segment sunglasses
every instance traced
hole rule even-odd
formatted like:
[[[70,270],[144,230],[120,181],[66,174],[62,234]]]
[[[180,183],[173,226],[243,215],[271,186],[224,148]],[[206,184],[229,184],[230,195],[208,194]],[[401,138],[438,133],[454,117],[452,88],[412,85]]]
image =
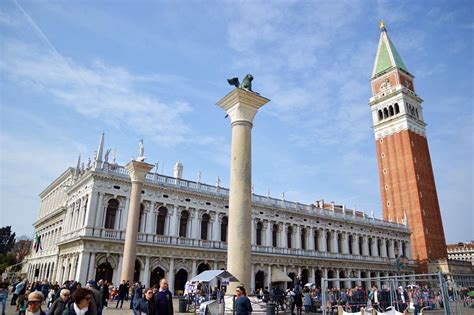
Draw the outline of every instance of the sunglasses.
[[[38,301],[30,301],[27,303],[28,305],[32,304],[37,305],[41,303]]]

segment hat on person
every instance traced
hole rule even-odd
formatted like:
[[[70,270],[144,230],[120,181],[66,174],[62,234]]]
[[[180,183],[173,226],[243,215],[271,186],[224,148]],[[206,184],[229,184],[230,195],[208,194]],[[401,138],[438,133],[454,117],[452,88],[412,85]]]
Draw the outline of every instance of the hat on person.
[[[92,280],[90,280],[86,283],[91,286],[96,286],[96,281],[91,279]]]
[[[31,292],[28,296],[28,302],[35,302],[33,301],[42,302],[43,300],[43,294],[41,292],[37,291],[33,292]]]

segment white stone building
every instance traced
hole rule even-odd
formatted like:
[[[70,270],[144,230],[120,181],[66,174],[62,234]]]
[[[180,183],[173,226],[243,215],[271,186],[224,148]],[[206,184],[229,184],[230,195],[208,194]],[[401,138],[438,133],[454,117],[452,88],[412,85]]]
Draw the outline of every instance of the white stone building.
[[[268,286],[274,277],[283,273],[293,278],[300,274],[304,281],[320,283],[322,277],[334,278],[387,276],[397,273],[413,273],[414,267],[410,250],[410,233],[406,224],[382,221],[364,213],[321,201],[309,205],[253,194],[252,235],[242,235],[252,239],[252,289]],[[36,231],[41,237],[42,248],[28,257],[24,270],[30,279],[46,279],[61,282],[71,278],[84,283],[89,279],[105,278],[118,285],[120,275],[131,181],[124,167],[108,161],[108,152],[103,159],[104,140],[102,135],[95,161],[69,168],[54,181],[40,194],[41,204],[38,218],[34,225]],[[173,178],[156,173],[148,173],[143,187],[135,272],[135,280],[141,280],[146,286],[156,284],[163,275],[168,279],[172,291],[179,295],[186,281],[203,270],[226,268],[228,189],[220,186],[220,179],[213,185],[182,179],[183,165],[176,163]],[[367,282],[334,281],[333,286],[346,287],[356,285],[371,285]],[[397,256],[409,257],[408,270],[395,263]]]

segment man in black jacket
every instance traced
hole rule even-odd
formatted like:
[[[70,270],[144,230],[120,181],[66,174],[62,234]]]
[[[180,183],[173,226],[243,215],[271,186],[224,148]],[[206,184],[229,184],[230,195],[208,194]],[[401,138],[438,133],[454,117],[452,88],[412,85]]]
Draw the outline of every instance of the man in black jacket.
[[[159,290],[156,294],[155,298],[156,304],[156,315],[173,315],[173,308],[172,295],[170,291],[168,289],[168,283],[167,281],[164,277],[160,282],[160,286]]]
[[[118,296],[116,308],[118,308],[120,302],[120,307],[121,309],[123,305],[123,301],[126,295],[127,289],[126,283],[124,279],[121,284],[119,286],[118,292]]]

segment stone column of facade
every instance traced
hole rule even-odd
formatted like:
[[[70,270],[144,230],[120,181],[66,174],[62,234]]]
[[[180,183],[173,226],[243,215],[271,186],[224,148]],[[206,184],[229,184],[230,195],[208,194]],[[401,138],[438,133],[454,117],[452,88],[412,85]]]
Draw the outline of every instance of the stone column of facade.
[[[352,247],[353,255],[361,255],[360,250],[359,252],[359,247],[358,236],[356,235],[351,235],[353,236],[352,241]]]
[[[340,269],[336,269],[334,270],[335,274],[335,278],[339,278],[340,276]],[[335,282],[334,284],[337,289],[340,289],[340,284],[341,280],[336,280],[338,281],[333,281]]]
[[[192,277],[195,277],[197,275],[197,271],[196,260],[192,260]]]
[[[174,295],[174,289],[175,275],[175,271],[174,262],[175,264],[174,258],[170,258],[169,270],[167,279],[170,292],[171,291]]]
[[[377,245],[377,238],[373,237],[372,240],[372,249],[371,247],[372,255],[373,257],[377,257],[379,253],[378,254],[377,248],[378,250]]]
[[[300,225],[297,225],[293,227],[293,232],[294,248],[296,249],[300,249],[302,248],[301,239],[301,232],[302,230]]]
[[[319,233],[319,238],[318,238],[320,245],[319,243],[319,248],[321,252],[327,252],[327,250],[326,231],[323,229],[321,229],[316,232]]]
[[[285,264],[283,267],[283,272],[285,275],[289,275],[287,273],[287,268]],[[285,282],[284,285],[285,290],[289,289],[288,288],[288,284],[289,283]]]
[[[338,245],[338,233],[336,231],[332,231],[331,234],[332,245],[331,252],[334,253],[338,253],[339,250]]]
[[[252,185],[251,180],[251,132],[253,119],[259,108],[266,104],[269,100],[255,93],[244,90],[245,89],[236,88],[219,101],[217,105],[226,111],[231,120],[232,132],[229,203],[229,215],[227,265],[228,271],[236,277],[246,288],[250,288],[251,241],[249,235],[251,235],[251,189]],[[229,294],[233,294],[237,282],[231,282]]]
[[[147,289],[150,285],[150,257],[148,256],[145,257],[144,275],[144,279],[143,283]]]
[[[387,258],[385,257],[387,257],[386,244],[386,239],[382,239],[381,242],[381,257]]]
[[[178,208],[175,206],[173,206],[173,208],[169,210],[172,211],[172,215],[170,223],[170,235],[173,236],[177,236],[178,234],[179,219],[178,218]]]
[[[75,278],[78,282],[85,283],[90,279],[87,279],[89,266],[90,260],[89,262],[90,256],[90,252],[81,252],[79,253],[78,262],[78,266],[74,280]]]
[[[220,232],[219,225],[220,221],[219,223],[218,215],[214,212],[211,216],[212,220],[212,240],[215,241],[219,241],[220,237],[219,236],[219,230]]]
[[[349,254],[349,250],[348,241],[347,233],[344,232],[341,237],[342,247],[342,253],[345,254]]]
[[[90,255],[90,262],[87,277],[89,279],[95,279],[96,274],[95,269],[96,271],[96,262],[95,264],[96,257],[96,253],[94,252],[93,251]]]
[[[306,229],[308,233],[308,240],[307,249],[311,250],[315,250],[314,233],[314,231],[312,227],[307,227]]]
[[[368,256],[369,254],[369,248],[368,250],[369,245],[367,236],[364,235],[363,238],[363,251],[362,255],[364,256]]]
[[[253,245],[257,245],[256,229],[257,225],[257,219],[252,219],[251,222],[251,244]]]
[[[278,226],[278,234],[277,239],[278,237],[278,247],[280,247],[284,248],[286,244],[285,238],[286,240],[285,233],[285,226],[283,223],[279,223]]]
[[[395,254],[394,241],[392,240],[388,241],[390,242],[389,245],[389,258],[395,258]]]
[[[406,257],[410,260],[412,259],[411,248],[410,244],[408,243],[407,242],[406,251]]]
[[[361,278],[361,270],[357,270],[356,274],[359,279]],[[361,286],[362,285],[362,281],[361,280],[357,280],[356,283],[357,286]]]
[[[273,240],[272,233],[273,223],[269,221],[267,223],[267,227],[265,231],[266,231],[266,241],[265,245],[271,247],[273,244]]]
[[[196,239],[200,239],[199,231],[200,219],[199,211],[198,209],[194,209],[192,213],[192,227],[190,235],[192,235],[189,237]]]
[[[251,292],[254,292],[255,290],[255,265],[253,264],[251,264],[251,279],[250,286]]]
[[[134,271],[136,255],[138,224],[140,209],[142,189],[146,174],[154,167],[154,165],[136,161],[130,161],[125,167],[127,170],[131,179],[132,185],[131,189],[128,213],[124,247],[123,260],[120,280],[128,280],[133,282]]]
[[[271,289],[271,282],[272,272],[271,265],[268,265],[267,272],[267,279],[266,286],[267,286],[270,291]]]

